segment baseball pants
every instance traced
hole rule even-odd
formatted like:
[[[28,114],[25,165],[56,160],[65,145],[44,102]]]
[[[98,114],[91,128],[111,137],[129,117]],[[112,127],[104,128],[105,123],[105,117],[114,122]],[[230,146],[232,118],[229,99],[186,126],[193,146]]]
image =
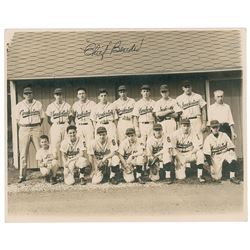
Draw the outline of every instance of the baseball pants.
[[[177,152],[177,154],[180,160],[180,166],[179,164],[176,168],[176,178],[179,179],[185,179],[186,177],[186,168],[189,167],[191,162],[196,162],[196,165],[204,164],[204,155],[202,150],[198,150],[195,154],[191,154],[190,152],[181,153],[183,152]]]
[[[196,132],[200,137],[203,141],[203,135],[201,131],[202,124],[201,119],[202,118],[198,116],[197,118],[190,119],[190,122],[191,130]]]
[[[40,142],[41,130],[41,126],[37,126],[33,127],[20,127],[19,130],[19,142],[20,160],[21,168],[23,171],[23,173],[20,173],[20,177],[24,176],[25,177],[26,176],[27,160],[29,149],[30,142],[32,141],[36,151],[40,148]]]
[[[213,163],[211,170],[211,176],[216,180],[217,180],[221,179],[222,175],[222,166],[224,161],[225,161],[230,164],[232,161],[237,159],[235,152],[231,151],[227,151],[227,152],[212,156],[212,165]]]
[[[176,123],[174,119],[168,119],[170,120],[165,120],[159,123],[162,125],[164,135],[172,135],[172,134],[176,129]]]
[[[144,162],[144,157],[142,156],[138,156],[136,157],[132,160],[130,161],[126,161],[128,165],[135,166],[143,166],[145,161]],[[133,170],[132,172],[129,171],[128,173],[125,169],[123,172],[123,176],[124,180],[128,183],[131,183],[135,181]],[[131,169],[133,169],[132,167]]]
[[[51,162],[47,163],[47,166],[46,167],[42,167],[41,166],[40,171],[42,175],[42,176],[46,176],[50,174],[51,171],[54,177],[55,176],[56,176],[57,171],[59,166],[58,165],[58,161],[56,160],[52,160]]]
[[[84,125],[77,125],[77,133],[80,138],[85,138],[86,142],[87,145],[91,144],[90,143],[94,138],[94,128],[90,121],[88,124]]]
[[[122,141],[126,138],[126,134],[125,134],[127,129],[130,128],[134,128],[134,126],[132,120],[123,120],[122,118],[118,120],[117,129],[118,140],[121,142]]]
[[[87,167],[88,167],[88,163],[87,159],[83,157],[79,157],[78,159],[70,160],[69,160],[67,168],[64,168],[64,178],[65,184],[69,185],[73,185],[75,182],[74,174],[74,170],[75,168],[79,168],[80,170],[80,178],[84,177],[84,175],[81,170]]]
[[[101,180],[102,182],[104,176],[102,171],[97,168],[97,164],[98,165],[100,161],[95,159],[94,162],[94,172],[92,178],[92,182],[93,184],[97,184],[101,183]],[[115,155],[110,159],[108,161],[108,167],[115,166],[119,165],[120,164],[120,160],[118,156],[116,155]]]
[[[147,123],[140,122],[139,125],[140,132],[141,134],[141,138],[144,143],[146,143],[147,140],[149,136],[151,136],[153,131],[153,127],[154,123],[153,122]]]

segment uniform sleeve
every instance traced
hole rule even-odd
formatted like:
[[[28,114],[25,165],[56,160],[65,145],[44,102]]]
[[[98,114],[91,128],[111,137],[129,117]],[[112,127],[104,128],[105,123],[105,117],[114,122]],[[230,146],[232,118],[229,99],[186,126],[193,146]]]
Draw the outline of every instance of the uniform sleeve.
[[[205,100],[203,99],[201,95],[199,95],[199,104],[200,108],[203,108],[206,104]]]
[[[234,123],[234,122],[232,114],[231,109],[229,105],[227,105],[228,109],[228,122],[230,126],[235,124]]]
[[[137,116],[138,118],[139,114],[139,107],[138,103],[135,103],[133,112],[133,116]]]
[[[20,106],[18,103],[15,108],[15,118],[18,120],[20,120]]]
[[[38,103],[40,104],[40,115],[41,119],[45,118],[45,113],[43,109],[42,103]]]
[[[235,146],[231,139],[229,137],[226,133],[223,133],[224,138],[225,137],[227,144],[227,148],[230,149],[235,148]]]
[[[195,149],[199,149],[203,146],[202,143],[202,138],[200,138],[200,136],[196,133],[194,133],[193,136],[193,145]]]
[[[36,159],[37,161],[41,161],[42,160],[41,151],[39,149],[36,153]]]
[[[91,141],[91,142],[88,148],[87,149],[87,153],[90,155],[94,155],[94,149],[95,141]]]
[[[175,132],[171,138],[170,137],[172,147],[175,148],[176,148],[177,144],[177,135]]]
[[[118,119],[118,115],[116,109],[116,107],[114,103],[111,104],[111,105],[113,112],[114,120],[117,120]]]
[[[160,106],[159,102],[156,102],[154,106],[153,112],[155,113],[160,111]]]
[[[122,142],[119,147],[118,151],[120,155],[124,156],[125,152],[125,144],[126,143]]]
[[[51,117],[52,115],[52,111],[51,104],[49,104],[46,110],[46,115]]]
[[[66,141],[62,141],[60,148],[60,151],[64,153],[68,152],[67,151],[67,145]]]
[[[207,155],[211,155],[211,149],[209,140],[209,136],[205,139],[203,147],[203,153]]]
[[[92,107],[91,111],[90,118],[92,121],[96,121],[96,107],[98,105],[93,106],[95,107]]]
[[[176,100],[173,100],[173,108],[174,112],[179,113],[183,111],[181,107],[178,105]]]

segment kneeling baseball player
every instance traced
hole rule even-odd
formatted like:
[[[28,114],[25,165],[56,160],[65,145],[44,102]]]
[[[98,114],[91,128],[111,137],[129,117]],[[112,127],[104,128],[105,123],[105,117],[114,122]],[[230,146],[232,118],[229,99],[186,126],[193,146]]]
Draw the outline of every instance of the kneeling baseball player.
[[[126,136],[127,138],[122,141],[119,148],[119,155],[123,171],[123,176],[124,180],[128,183],[135,182],[134,171],[135,169],[136,174],[136,178],[139,183],[141,184],[145,184],[141,176],[143,170],[143,166],[145,161],[144,159],[144,155],[145,147],[143,142],[139,140],[136,136],[136,133],[134,128],[128,128],[126,131]]]
[[[238,166],[237,158],[235,152],[235,146],[227,134],[219,131],[220,127],[220,124],[218,120],[212,120],[210,123],[212,133],[205,139],[203,150],[206,160],[210,167],[211,171],[211,175],[214,180],[220,182],[221,179],[225,180],[230,178],[230,181],[235,184],[239,184],[240,182],[238,178],[236,178],[235,173],[237,173],[239,169],[239,164]]]
[[[90,158],[90,161],[93,167],[94,172],[92,178],[92,183],[97,184],[101,183],[106,175],[110,173],[109,180],[110,178],[110,183],[114,184],[114,185],[118,184],[119,180],[119,175],[120,171],[119,166],[120,162],[119,157],[115,154],[117,154],[118,147],[115,139],[110,139],[107,135],[107,129],[104,127],[98,127],[96,133],[96,139],[92,141],[88,150],[88,154]],[[110,172],[109,170],[110,167]]]
[[[181,128],[174,132],[172,139],[172,143],[174,151],[173,155],[174,154],[176,162],[176,179],[186,179],[186,174],[190,170],[197,170],[197,176],[200,182],[204,184],[205,180],[202,176],[203,173],[204,157],[202,149],[202,139],[194,131],[190,129],[190,119],[181,119]]]
[[[157,181],[161,178],[159,172],[161,168],[165,171],[165,176],[167,185],[168,184],[172,184],[174,180],[175,176],[174,178],[175,173],[174,166],[172,163],[172,147],[170,139],[168,135],[165,142],[164,140],[163,133],[163,129],[161,124],[155,124],[153,128],[153,136],[149,137],[147,141],[147,147],[148,165],[150,169],[150,171],[149,178],[153,181]]]
[[[36,160],[38,161],[38,165],[40,169],[40,171],[46,182],[49,182],[53,185],[57,183],[56,175],[59,166],[58,165],[56,150],[52,150],[51,146],[49,144],[49,139],[47,135],[44,135],[40,136],[40,144],[41,148],[37,151],[36,156]]]
[[[86,142],[82,139],[78,137],[77,136],[77,131],[75,126],[73,125],[69,125],[66,130],[67,132],[68,138],[64,139],[61,144],[60,151],[62,152],[62,156],[64,167],[64,180],[65,184],[69,185],[73,185],[75,182],[75,173],[80,173],[79,178],[80,176],[80,184],[82,185],[86,185],[87,181],[86,177],[91,174],[91,168],[87,159],[87,157]]]

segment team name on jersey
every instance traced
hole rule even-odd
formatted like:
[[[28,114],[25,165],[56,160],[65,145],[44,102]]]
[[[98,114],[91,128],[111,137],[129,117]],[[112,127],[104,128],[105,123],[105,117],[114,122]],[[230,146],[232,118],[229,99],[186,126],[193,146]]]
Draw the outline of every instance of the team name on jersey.
[[[169,109],[173,110],[173,106],[169,106],[171,107],[163,107],[165,108],[161,107],[160,106],[160,111],[167,111],[165,110]]]
[[[227,143],[223,143],[220,145],[216,146],[212,146],[211,149],[212,154],[219,154],[227,151]]]
[[[21,112],[19,113],[21,113],[23,118],[26,118],[31,116],[40,115],[40,112],[35,110],[30,111],[32,110],[27,111],[21,110]]]
[[[111,153],[111,150],[109,149],[104,150],[106,151],[99,151],[95,150],[94,153],[95,156],[97,160],[102,160],[103,159],[105,155],[107,155]]]
[[[56,119],[62,117],[67,117],[69,115],[69,111],[60,111],[58,112],[53,112],[52,115],[54,119]]]
[[[66,155],[67,155],[69,159],[74,157],[79,154],[80,150],[79,148],[75,149],[70,148],[70,149],[67,150]]]
[[[139,114],[141,115],[144,115],[148,113],[151,113],[153,111],[153,107],[148,107],[144,108],[140,108],[139,110]]]
[[[83,112],[83,110],[81,113],[77,113],[76,117],[77,119],[81,119],[85,117],[89,117],[91,113],[91,111],[87,111]]]
[[[128,108],[120,109],[118,107],[117,111],[118,115],[121,115],[133,112],[133,109],[135,108],[131,107],[126,107]]]
[[[114,115],[113,114],[113,110],[107,110],[109,111],[105,111],[101,113],[97,113],[97,118],[100,119],[110,116]]]
[[[181,152],[188,152],[192,149],[193,145],[194,144],[190,141],[189,143],[189,141],[185,143],[177,141],[177,145],[176,146],[180,151]]]
[[[182,102],[182,107],[184,110],[195,106],[199,105],[199,101],[191,101],[193,102],[183,103]]]

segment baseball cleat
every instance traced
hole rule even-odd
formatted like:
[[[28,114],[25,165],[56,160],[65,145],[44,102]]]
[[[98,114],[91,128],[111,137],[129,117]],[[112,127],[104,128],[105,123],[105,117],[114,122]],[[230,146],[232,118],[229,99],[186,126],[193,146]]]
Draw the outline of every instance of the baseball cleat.
[[[201,184],[203,184],[207,181],[202,177],[201,177],[199,178],[198,179]]]
[[[174,183],[175,182],[171,179],[169,178],[168,177],[165,181],[167,185],[170,185]]]
[[[235,184],[240,184],[240,180],[235,177],[231,178],[230,177],[230,182],[234,183]]]
[[[53,185],[57,184],[57,180],[56,177],[52,177],[51,180],[51,185]]]
[[[140,177],[139,176],[138,181],[140,184],[145,184],[145,181]]]
[[[80,178],[80,184],[82,185],[86,185],[87,184],[87,180],[84,178]]]
[[[114,185],[117,185],[118,184],[118,180],[114,177],[113,176],[110,180],[110,183]]]
[[[26,181],[26,177],[21,177],[20,179],[19,177],[18,183],[22,183],[22,182]]]

